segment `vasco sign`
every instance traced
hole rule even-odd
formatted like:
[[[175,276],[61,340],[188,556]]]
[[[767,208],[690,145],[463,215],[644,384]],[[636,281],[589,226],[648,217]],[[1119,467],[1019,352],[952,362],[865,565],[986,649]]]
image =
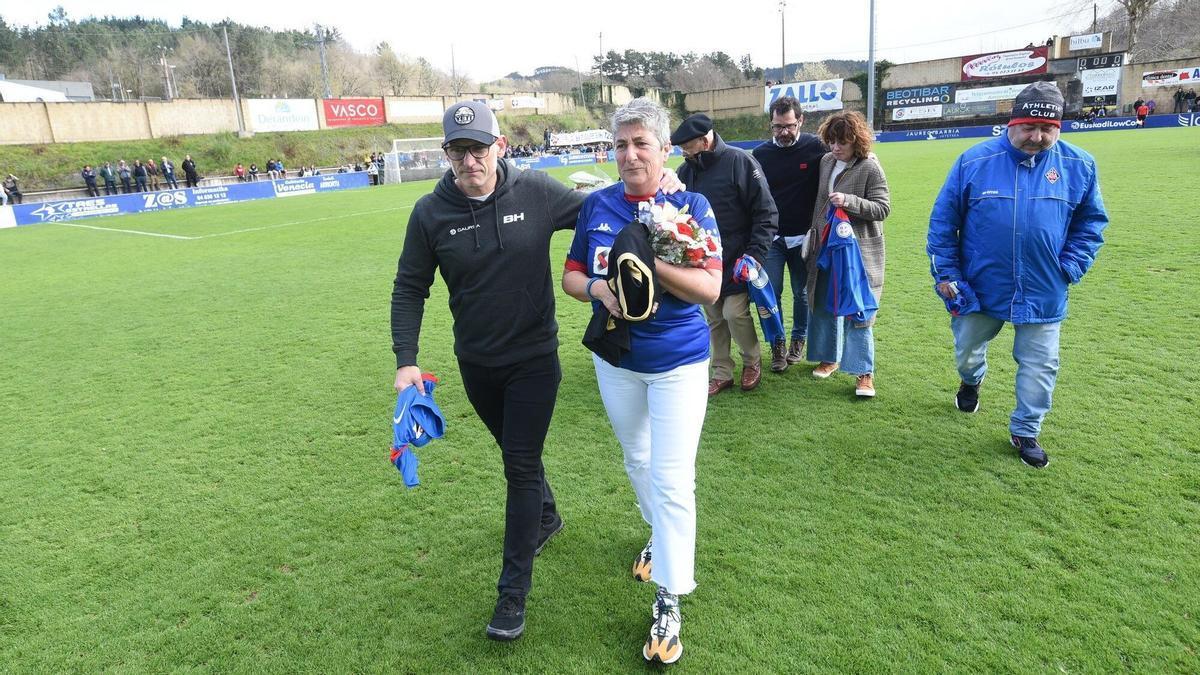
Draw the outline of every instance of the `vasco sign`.
[[[1047,72],[1048,52],[1046,46],[1029,49],[962,57],[962,80],[983,79],[1042,73]]]
[[[382,98],[343,98],[339,99],[323,99],[326,126],[331,127],[356,126],[376,126],[384,124],[386,120],[384,102]]]

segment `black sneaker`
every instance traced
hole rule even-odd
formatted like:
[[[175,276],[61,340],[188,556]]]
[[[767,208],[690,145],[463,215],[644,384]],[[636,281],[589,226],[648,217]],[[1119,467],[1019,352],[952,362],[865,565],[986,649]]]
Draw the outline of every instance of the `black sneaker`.
[[[958,391],[955,397],[955,403],[957,408],[964,413],[976,413],[979,407],[979,391],[982,384],[970,385],[962,382]]]
[[[1034,468],[1040,469],[1049,465],[1049,457],[1039,443],[1036,437],[1026,437],[1013,435],[1010,440],[1012,445],[1019,450],[1019,456],[1023,463]]]
[[[499,596],[492,618],[486,629],[487,637],[494,640],[509,641],[517,639],[523,632],[525,624],[525,597],[506,593]]]
[[[555,520],[549,523],[542,523],[535,551],[535,556],[539,555],[550,539],[562,530],[564,526],[564,522],[560,515],[555,514]]]

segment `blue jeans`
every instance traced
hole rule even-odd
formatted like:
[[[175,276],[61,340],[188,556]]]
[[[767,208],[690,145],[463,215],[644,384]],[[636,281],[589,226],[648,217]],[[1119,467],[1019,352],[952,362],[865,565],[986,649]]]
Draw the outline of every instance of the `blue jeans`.
[[[807,360],[840,364],[840,369],[855,376],[874,373],[874,347],[872,327],[855,327],[849,318],[835,316],[830,313],[824,300],[828,283],[828,274],[823,272],[819,274],[809,321],[810,331],[807,347]]]
[[[1040,324],[1014,324],[1015,335],[1012,355],[1017,364],[1015,388],[1016,406],[1010,418],[1010,433],[1018,436],[1035,437],[1039,435],[1043,419],[1050,409],[1059,366],[1060,322]],[[986,355],[989,342],[999,333],[1005,322],[980,312],[951,318],[951,326],[954,337],[957,368],[963,382],[972,385],[981,383],[987,371]]]
[[[801,254],[802,247],[787,248],[781,236],[773,242],[768,251],[765,267],[776,296],[777,303],[783,315],[782,296],[784,281],[784,268],[786,263],[790,273],[789,279],[793,296],[791,341],[805,340],[808,334],[809,310],[806,287],[807,270]]]

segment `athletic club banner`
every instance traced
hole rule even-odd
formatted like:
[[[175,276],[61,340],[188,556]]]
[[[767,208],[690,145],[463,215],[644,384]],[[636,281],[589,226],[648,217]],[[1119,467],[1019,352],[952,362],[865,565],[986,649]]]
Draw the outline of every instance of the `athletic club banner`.
[[[1048,49],[1044,46],[1026,49],[962,57],[962,81],[1045,73],[1048,65]]]
[[[386,123],[386,109],[382,98],[341,98],[323,100],[326,127],[365,126],[378,126]]]

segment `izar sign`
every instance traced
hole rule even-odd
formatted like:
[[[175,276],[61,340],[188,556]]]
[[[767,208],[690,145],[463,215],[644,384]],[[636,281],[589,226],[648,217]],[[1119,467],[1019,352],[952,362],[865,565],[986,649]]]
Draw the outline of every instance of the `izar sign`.
[[[765,88],[765,95],[764,112],[768,113],[772,103],[782,97],[789,96],[796,98],[805,112],[839,110],[843,108],[842,97],[843,83],[842,79],[788,83],[770,86]]]

